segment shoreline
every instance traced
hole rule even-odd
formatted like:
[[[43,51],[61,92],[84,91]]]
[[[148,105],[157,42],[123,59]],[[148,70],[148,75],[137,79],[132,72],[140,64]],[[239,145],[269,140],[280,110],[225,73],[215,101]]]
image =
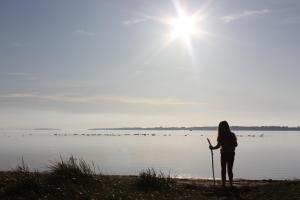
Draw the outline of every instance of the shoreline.
[[[235,179],[233,188],[227,187],[227,189],[222,188],[220,180],[216,180],[215,187],[211,179],[168,178],[167,176],[162,176],[150,177],[148,173],[144,177],[141,175],[104,175],[78,174],[69,169],[59,173],[55,172],[31,172],[19,170],[13,171],[0,171],[0,199],[59,199],[70,199],[95,200],[99,199],[110,200],[133,200],[137,199],[144,200],[165,200],[182,199],[187,200],[234,199],[242,199],[246,200],[255,199],[278,199],[287,200],[300,199],[300,180],[257,180]]]
[[[258,182],[256,183],[265,182],[280,182],[284,181],[291,182],[295,182],[299,181],[300,183],[300,178],[280,179],[266,178],[258,179],[238,178],[234,178],[234,182],[240,183],[247,182]],[[198,181],[209,182],[209,181],[213,182],[213,178],[201,177],[186,177],[174,176],[170,176],[172,179],[180,181],[186,180],[187,181]],[[136,178],[140,175],[136,174],[114,174],[98,173],[99,172],[95,173],[95,176],[99,176],[116,177],[136,177]],[[36,170],[31,170],[30,168],[29,172],[31,173],[35,173],[36,172],[42,174],[47,174],[51,172],[48,170],[41,170],[41,171],[34,169]],[[0,174],[10,173],[14,171],[13,167],[11,170],[0,170]],[[215,178],[216,183],[221,181],[221,178]],[[144,170],[139,170],[142,171]]]

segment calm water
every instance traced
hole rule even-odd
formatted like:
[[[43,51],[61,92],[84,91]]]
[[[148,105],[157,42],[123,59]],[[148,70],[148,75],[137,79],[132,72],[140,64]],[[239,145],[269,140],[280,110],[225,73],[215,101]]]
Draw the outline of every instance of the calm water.
[[[209,137],[214,143],[216,140],[216,131],[97,131],[75,130],[44,131],[32,130],[0,130],[0,170],[9,170],[15,167],[22,156],[31,169],[47,170],[47,162],[71,155],[84,159],[89,162],[93,162],[98,166],[102,173],[109,174],[119,174],[123,175],[132,174],[138,174],[141,169],[152,167],[179,177],[183,177],[204,178],[211,177],[211,159],[206,138]],[[300,136],[300,132],[271,132],[263,131],[259,132],[251,131],[235,131],[239,145],[236,151],[236,158],[234,168],[234,175],[236,178],[259,179],[291,179],[300,178],[300,150],[299,146]],[[220,177],[220,160],[219,150],[215,150],[214,154],[216,169],[216,177]],[[145,136],[136,134],[150,134]]]

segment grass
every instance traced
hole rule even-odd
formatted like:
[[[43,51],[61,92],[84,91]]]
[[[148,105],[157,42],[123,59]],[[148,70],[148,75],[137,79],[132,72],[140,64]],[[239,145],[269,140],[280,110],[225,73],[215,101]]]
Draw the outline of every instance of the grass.
[[[93,166],[81,159],[77,159],[72,156],[65,160],[61,159],[61,160],[53,162],[49,165],[49,171],[46,173],[30,172],[28,167],[22,158],[21,164],[16,167],[16,169],[2,174],[0,180],[0,199],[31,199],[29,200],[39,199],[90,199],[93,193],[101,188],[101,175],[96,175]]]
[[[95,172],[94,167],[87,163],[83,160],[82,159],[78,159],[72,156],[70,156],[68,160],[63,160],[62,158],[58,161],[53,162],[48,166],[49,170],[49,180],[54,183],[63,182],[68,182],[76,184],[83,183],[90,185],[88,184],[93,184],[95,180]]]
[[[43,192],[44,186],[42,182],[42,174],[41,174],[37,172],[31,172],[29,171],[29,167],[27,166],[22,158],[20,163],[16,168],[16,169],[6,174],[7,176],[2,177],[1,181],[0,190],[0,199],[4,199],[8,197],[10,197],[6,199],[38,199],[38,196]]]
[[[45,173],[35,172],[30,172],[28,167],[22,158],[20,165],[16,169],[6,172],[0,172],[0,200],[23,200],[28,199],[33,200],[37,199],[52,200],[74,200],[95,200],[99,199],[108,200],[170,200],[172,199],[189,200],[238,199],[243,199],[248,200],[253,199],[257,200],[268,199],[292,200],[300,199],[300,181],[253,181],[241,180],[235,182],[236,188],[224,191],[220,186],[219,180],[216,187],[213,186],[211,180],[202,180],[180,179],[172,178],[168,175],[150,168],[144,170],[140,172],[139,176],[113,176],[96,174],[93,165],[87,163],[83,160],[72,157],[65,160],[63,159],[53,162],[49,166],[49,171]]]
[[[101,187],[101,181],[100,176],[95,176],[96,174],[94,168],[94,166],[87,163],[83,159],[78,159],[72,156],[70,156],[68,160],[63,160],[62,158],[58,161],[53,162],[48,166],[49,170],[47,177],[46,182],[48,189],[48,193],[53,194],[58,199],[64,199],[69,198],[76,199],[80,198],[81,199],[89,199],[93,192]]]
[[[289,199],[300,199],[300,185],[299,181],[292,182],[290,181],[279,181],[281,182],[277,182],[265,185],[263,187],[259,188],[254,188],[256,189],[252,192],[254,193],[253,195],[254,199],[270,199],[274,200]]]
[[[171,174],[166,175],[161,171],[157,172],[156,170],[152,168],[148,168],[140,172],[138,182],[138,186],[139,186],[144,189],[157,189],[161,190],[166,189],[172,189],[175,185],[175,180],[169,175]]]

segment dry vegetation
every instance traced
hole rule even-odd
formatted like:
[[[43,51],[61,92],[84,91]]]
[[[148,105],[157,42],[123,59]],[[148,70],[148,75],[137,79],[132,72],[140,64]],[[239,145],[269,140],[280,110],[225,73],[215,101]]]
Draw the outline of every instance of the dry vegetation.
[[[175,179],[161,172],[158,172],[153,169],[148,169],[144,170],[137,176],[122,176],[96,175],[94,167],[82,160],[71,157],[67,160],[61,160],[50,164],[48,173],[30,172],[24,161],[14,170],[7,172],[0,172],[0,200],[7,200],[16,199],[20,200],[27,199],[33,200],[38,199],[52,200],[69,199],[75,200],[80,199],[84,200],[93,199],[122,200],[146,200],[189,199],[193,200],[220,199],[274,199],[287,200],[300,199],[300,181],[251,181],[241,180],[235,182],[236,187],[231,189],[224,190],[220,187],[218,182],[215,188],[210,180],[203,180]]]

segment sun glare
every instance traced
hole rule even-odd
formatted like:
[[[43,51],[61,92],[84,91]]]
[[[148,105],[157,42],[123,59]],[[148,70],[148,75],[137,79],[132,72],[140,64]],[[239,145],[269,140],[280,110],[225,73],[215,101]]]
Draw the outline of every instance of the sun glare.
[[[176,11],[176,15],[154,16],[148,15],[144,15],[147,19],[155,21],[167,26],[168,30],[165,34],[165,40],[162,46],[158,51],[159,53],[163,49],[167,48],[171,44],[176,41],[182,41],[184,45],[187,49],[193,60],[194,55],[193,48],[193,41],[192,39],[201,37],[209,34],[205,30],[205,12],[204,8],[207,6],[207,2],[200,8],[193,12],[188,12],[188,9],[182,3],[180,0],[172,0]]]
[[[194,17],[189,17],[184,15],[177,18],[171,20],[170,24],[172,27],[171,38],[173,39],[177,39],[177,38],[181,39],[185,41],[188,41],[193,34],[197,33],[197,26],[196,22],[197,22]]]

